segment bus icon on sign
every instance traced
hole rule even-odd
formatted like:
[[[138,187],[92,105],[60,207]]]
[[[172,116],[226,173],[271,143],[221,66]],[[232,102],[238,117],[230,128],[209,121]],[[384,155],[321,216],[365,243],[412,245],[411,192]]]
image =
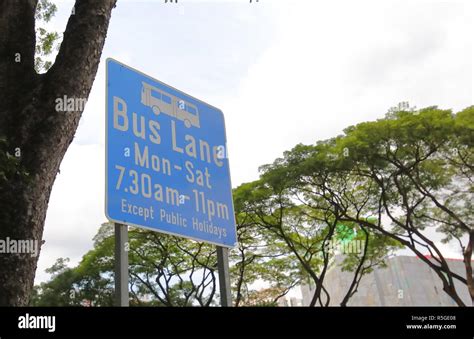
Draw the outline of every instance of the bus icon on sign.
[[[197,107],[194,105],[167,93],[145,82],[142,82],[141,103],[146,106],[151,108],[156,115],[163,113],[175,118],[184,122],[185,126],[189,128],[193,126],[200,129],[199,114]]]

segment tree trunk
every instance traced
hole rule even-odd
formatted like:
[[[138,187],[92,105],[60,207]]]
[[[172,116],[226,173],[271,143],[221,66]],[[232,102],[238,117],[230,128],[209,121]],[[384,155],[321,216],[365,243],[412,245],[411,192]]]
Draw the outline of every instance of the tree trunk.
[[[106,35],[112,10],[117,0],[76,0],[75,13],[69,19],[61,46],[54,65],[46,74],[37,74],[34,69],[35,33],[35,11],[37,0],[1,0],[0,5],[0,92],[2,97],[0,101],[0,137],[6,139],[8,153],[20,155],[16,170],[7,174],[6,180],[0,179],[0,239],[35,240],[38,245],[38,255],[40,250],[46,214],[51,190],[62,159],[75,134],[82,111],[65,112],[56,110],[56,98],[87,99],[95,77]],[[27,305],[33,285],[38,258],[28,254],[19,254],[5,253],[0,255],[0,306],[18,306]]]
[[[471,298],[471,305],[474,306],[474,279],[472,265],[472,255],[474,243],[474,230],[469,233],[468,243],[467,247],[464,252],[463,254],[464,258],[464,262],[466,273],[466,277],[468,290]]]

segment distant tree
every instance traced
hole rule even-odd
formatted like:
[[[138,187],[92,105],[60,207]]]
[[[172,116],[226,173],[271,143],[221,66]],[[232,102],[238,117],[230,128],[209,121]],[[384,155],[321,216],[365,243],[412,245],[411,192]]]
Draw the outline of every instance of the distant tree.
[[[473,180],[473,149],[474,109],[470,107],[455,115],[448,111],[431,107],[417,111],[394,111],[389,113],[385,119],[361,124],[347,128],[344,135],[309,146],[298,145],[275,165],[282,171],[292,168],[286,172],[297,182],[300,199],[304,204],[312,204],[315,197],[331,208],[343,223],[349,222],[362,226],[376,234],[388,237],[402,244],[411,250],[436,273],[442,282],[444,291],[460,306],[464,305],[457,292],[454,280],[464,283],[473,297],[472,259],[472,248],[474,239],[472,217],[474,195]],[[444,235],[444,241],[456,240],[464,257],[466,274],[462,276],[451,271],[444,255],[434,241],[423,232],[429,226]],[[392,223],[384,223],[383,218],[388,218]]]
[[[135,229],[131,232],[130,241],[130,272],[131,284],[155,298],[165,306],[188,306],[192,305],[209,306],[214,305],[217,286],[217,258],[215,246],[178,237],[162,234],[155,232]],[[132,294],[138,303],[141,296],[132,289]]]
[[[56,32],[48,31],[41,23],[48,23],[54,16],[57,10],[57,6],[48,0],[38,0],[35,15],[35,20],[36,42],[34,67],[37,73],[43,73],[49,70],[52,65],[51,61],[47,60],[52,54],[56,50],[60,47],[57,43],[61,36]]]
[[[129,233],[129,246],[130,302],[132,306],[209,306],[215,304],[216,288],[216,255],[214,246],[195,242],[190,240],[139,229],[131,229]],[[66,259],[58,259],[57,263],[46,271],[53,275],[48,282],[36,286],[35,295],[31,304],[37,306],[86,306],[112,306],[114,298],[114,245],[113,228],[105,222],[100,228],[94,239],[94,248],[85,254],[77,267],[69,268],[65,265]]]
[[[282,294],[286,294],[284,290],[272,287],[274,288],[263,288],[259,290],[251,291],[248,296],[243,305],[244,306],[269,307],[274,307],[278,306],[278,300]]]
[[[466,284],[474,301],[474,287],[472,277],[472,247],[474,239],[474,225],[472,224],[474,193],[472,164],[474,159],[472,137],[474,130],[474,111],[472,107],[454,115],[449,111],[430,107],[416,112],[399,112],[392,117],[376,122],[362,124],[346,130],[346,137],[339,140],[339,146],[351,149],[351,155],[347,160],[352,172],[360,178],[367,179],[377,187],[379,202],[377,209],[391,220],[393,226],[390,233],[420,256],[435,272],[443,282],[443,288],[460,306],[464,305],[457,292],[454,280],[456,279]],[[445,236],[444,241],[456,239],[464,256],[466,275],[462,277],[451,271],[445,258],[438,246],[422,232],[428,227],[432,227]],[[427,251],[432,258],[425,258],[421,251]],[[355,220],[353,213],[346,213],[349,219]],[[379,228],[380,224],[369,226]]]
[[[296,259],[289,253],[285,246],[281,245],[271,233],[263,231],[249,216],[249,203],[246,189],[244,185],[234,190],[234,206],[236,210],[237,232],[237,246],[230,253],[230,268],[234,306],[248,305],[251,299],[253,304],[258,303],[255,297],[262,294],[255,294],[262,285],[270,286],[266,290],[274,292],[271,302],[276,303],[301,281],[300,269],[295,265]],[[269,300],[259,300],[263,302]]]
[[[43,283],[38,286],[35,286],[33,295],[30,301],[30,305],[35,306],[71,306],[79,304],[75,297],[74,286],[77,281],[75,271],[67,266],[68,258],[58,258],[55,264],[46,270],[46,272],[52,275],[50,281]]]
[[[234,192],[235,206],[241,218],[247,218],[250,225],[264,236],[266,244],[278,249],[283,257],[277,259],[280,263],[279,272],[288,274],[293,280],[281,280],[280,286],[275,284],[279,276],[273,275],[273,286],[280,288],[284,286],[293,287],[295,283],[303,282],[309,279],[315,287],[314,295],[309,305],[314,307],[317,303],[322,306],[329,306],[330,296],[324,285],[324,278],[335,257],[336,253],[331,247],[336,237],[340,235],[337,229],[341,220],[337,210],[323,200],[316,197],[307,195],[309,203],[303,201],[297,192],[301,192],[298,181],[294,181],[295,168],[283,159],[277,159],[273,164],[262,167],[262,175],[260,180],[240,186]],[[349,289],[343,303],[345,305],[347,301],[355,292],[362,276],[370,271],[372,267],[383,265],[383,260],[397,247],[397,243],[367,230],[359,233],[355,240],[361,243],[361,253],[345,253],[343,264],[346,270],[350,270],[355,273],[354,280]],[[351,226],[350,232],[354,231],[355,224],[346,224]],[[287,151],[286,158],[291,158],[291,154]]]

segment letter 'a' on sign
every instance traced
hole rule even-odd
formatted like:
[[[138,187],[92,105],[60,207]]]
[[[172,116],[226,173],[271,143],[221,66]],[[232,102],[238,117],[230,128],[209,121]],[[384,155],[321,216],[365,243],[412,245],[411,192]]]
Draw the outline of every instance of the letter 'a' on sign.
[[[232,248],[236,243],[236,230],[226,140],[224,117],[222,111],[176,89],[112,59],[107,59],[106,94],[106,175],[105,213],[108,219],[113,222],[135,226]]]

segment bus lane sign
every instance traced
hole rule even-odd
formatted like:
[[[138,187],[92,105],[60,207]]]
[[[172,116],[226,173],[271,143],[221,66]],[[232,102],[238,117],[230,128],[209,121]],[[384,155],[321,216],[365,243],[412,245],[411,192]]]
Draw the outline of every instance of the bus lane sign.
[[[106,102],[106,177],[105,214],[110,221],[144,228],[228,247],[236,246],[236,234],[229,165],[227,153],[224,117],[222,111],[125,65],[113,59],[107,59]]]

